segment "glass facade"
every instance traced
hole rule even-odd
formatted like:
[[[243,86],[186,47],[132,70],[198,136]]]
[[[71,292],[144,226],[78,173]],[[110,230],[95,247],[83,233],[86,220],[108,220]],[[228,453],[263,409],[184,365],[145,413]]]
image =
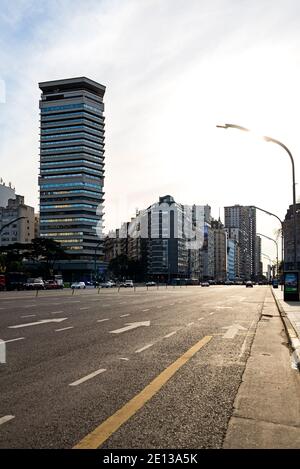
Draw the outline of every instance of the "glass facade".
[[[40,103],[41,125],[40,150],[40,175],[39,179],[40,193],[40,210],[41,236],[50,237],[63,244],[66,251],[72,253],[72,258],[85,261],[93,261],[95,248],[99,241],[95,227],[100,226],[101,216],[97,209],[103,201],[104,169],[104,108],[103,99],[106,88],[102,85],[83,77],[84,78],[60,80],[38,84],[42,92]]]

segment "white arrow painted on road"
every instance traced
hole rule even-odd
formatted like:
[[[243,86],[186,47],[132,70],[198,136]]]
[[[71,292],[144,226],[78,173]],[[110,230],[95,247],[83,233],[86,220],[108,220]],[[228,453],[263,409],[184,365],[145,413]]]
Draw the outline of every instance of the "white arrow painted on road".
[[[239,330],[247,330],[242,326],[241,326],[238,324],[233,324],[233,325],[225,327],[221,327],[224,329],[227,329],[227,331],[223,336],[223,338],[227,338],[230,339],[234,338],[236,334],[237,334]]]
[[[125,323],[128,324],[124,327],[116,330],[110,331],[108,332],[116,334],[122,333],[142,326],[150,326],[150,321],[143,321],[144,322]]]
[[[25,327],[38,325],[48,323],[58,323],[63,321],[69,318],[59,318],[57,319],[47,319],[35,322],[22,324],[13,326],[8,326],[8,328],[20,328]]]

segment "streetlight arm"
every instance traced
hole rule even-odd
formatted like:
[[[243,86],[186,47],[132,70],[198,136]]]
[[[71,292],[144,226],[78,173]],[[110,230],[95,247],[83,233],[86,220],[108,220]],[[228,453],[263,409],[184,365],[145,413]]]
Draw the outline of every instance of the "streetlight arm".
[[[20,217],[19,217],[10,221],[10,222],[4,225],[0,228],[0,233],[7,227],[19,220],[22,219],[28,218],[29,217],[22,216]]]

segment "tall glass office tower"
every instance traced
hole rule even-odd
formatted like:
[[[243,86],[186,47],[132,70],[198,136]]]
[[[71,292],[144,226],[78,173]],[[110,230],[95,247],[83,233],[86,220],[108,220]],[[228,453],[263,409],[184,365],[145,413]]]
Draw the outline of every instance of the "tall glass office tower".
[[[99,242],[99,234],[101,230],[101,210],[99,206],[103,201],[104,165],[104,109],[103,98],[105,91],[105,87],[99,83],[84,77],[38,83],[42,93],[40,103],[40,127],[41,131],[40,140],[40,175],[39,179],[40,193],[40,232],[42,237],[52,238],[61,243],[67,253],[72,254],[72,259],[80,264],[86,264],[84,270],[91,270],[96,248]]]

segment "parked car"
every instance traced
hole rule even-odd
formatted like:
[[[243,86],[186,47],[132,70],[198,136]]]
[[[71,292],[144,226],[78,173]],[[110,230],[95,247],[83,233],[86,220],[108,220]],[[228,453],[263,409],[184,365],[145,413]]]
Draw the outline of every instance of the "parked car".
[[[37,278],[33,279],[31,278],[29,279],[28,279],[24,286],[26,290],[43,290],[45,289],[45,285],[42,279],[41,278]]]
[[[210,283],[208,282],[202,282],[201,285],[203,287],[209,287],[210,285]]]
[[[134,287],[133,282],[132,280],[126,280],[124,284],[125,289],[126,288],[130,287],[132,288]]]
[[[157,285],[156,282],[152,281],[148,281],[150,282],[146,282],[146,286],[151,287],[152,286],[156,286]]]
[[[62,287],[54,280],[49,280],[45,281],[45,288],[46,290],[55,289],[59,289]]]
[[[74,289],[85,289],[86,287],[85,282],[75,282],[71,284],[71,288]]]
[[[253,288],[253,284],[252,281],[246,281],[246,285],[245,283],[246,287],[248,287]]]
[[[99,285],[103,288],[111,288],[115,286],[116,285],[112,282],[111,281],[107,281],[107,282],[102,283]]]

